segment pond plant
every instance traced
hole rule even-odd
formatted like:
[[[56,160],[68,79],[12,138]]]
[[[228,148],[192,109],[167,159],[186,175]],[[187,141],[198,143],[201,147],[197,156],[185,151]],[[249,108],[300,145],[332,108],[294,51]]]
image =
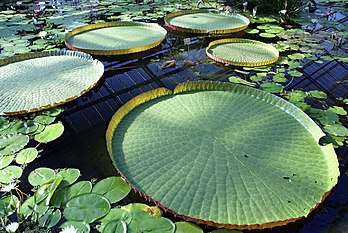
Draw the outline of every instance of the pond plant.
[[[248,39],[269,41],[279,51],[280,57],[274,64],[254,67],[231,67],[235,73],[227,78],[232,83],[202,82],[179,84],[173,92],[167,89],[156,89],[136,97],[119,109],[110,123],[107,135],[107,145],[110,155],[122,176],[113,176],[98,180],[80,180],[80,170],[73,168],[53,169],[41,166],[28,172],[28,166],[42,156],[45,145],[59,139],[64,131],[63,123],[56,121],[63,109],[56,107],[37,112],[19,116],[0,116],[0,232],[129,232],[183,232],[198,233],[203,231],[198,225],[170,217],[164,211],[186,220],[221,227],[237,229],[249,229],[271,227],[286,224],[307,215],[324,200],[336,183],[339,175],[337,158],[333,149],[345,146],[348,134],[345,105],[348,101],[343,96],[333,99],[321,91],[288,90],[288,86],[295,80],[303,77],[302,68],[306,61],[313,61],[318,64],[333,60],[347,62],[343,46],[348,35],[343,26],[334,24],[335,4],[327,5],[327,11],[317,19],[303,17],[299,21],[301,28],[292,17],[297,14],[311,16],[308,1],[250,1],[233,1],[232,7],[202,3],[198,6],[215,6],[226,14],[238,12],[249,17],[250,23],[245,35]],[[180,10],[191,10],[197,6],[188,1],[146,1],[137,4],[124,1],[105,0],[96,5],[92,1],[68,5],[52,3],[33,5],[21,0],[15,7],[0,12],[0,64],[4,64],[5,58],[30,52],[52,51],[57,54],[64,46],[64,35],[74,29],[86,25],[117,21],[161,22],[166,14]],[[133,189],[147,200],[155,204],[131,203],[125,198]],[[147,142],[144,135],[153,137],[155,142],[164,145],[161,153],[152,153],[162,149]],[[240,231],[207,228],[211,233],[235,233]],[[334,33],[317,31],[318,25],[333,27]],[[268,130],[260,132],[260,128],[245,125],[265,123]],[[197,120],[201,131],[193,130],[192,120]],[[263,167],[271,166],[275,173],[266,173]],[[234,161],[229,160],[226,155],[234,151]],[[239,111],[241,103],[248,108],[246,112]],[[261,15],[267,10],[271,10],[275,15]],[[243,115],[242,119],[232,116],[236,112]],[[278,125],[286,125],[295,130],[283,129]],[[260,151],[254,145],[266,145]],[[167,143],[178,135],[180,140]],[[232,138],[235,144],[221,139]],[[183,114],[179,118],[172,110]],[[153,131],[145,130],[147,123]],[[222,121],[223,130],[218,127]]]

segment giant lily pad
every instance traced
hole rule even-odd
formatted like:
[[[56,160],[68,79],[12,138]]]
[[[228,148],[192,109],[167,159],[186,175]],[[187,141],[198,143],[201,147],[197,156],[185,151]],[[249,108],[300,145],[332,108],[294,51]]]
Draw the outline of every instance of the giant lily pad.
[[[217,40],[210,43],[206,50],[207,55],[212,59],[219,62],[239,66],[261,66],[271,64],[277,61],[279,57],[279,53],[277,49],[272,46],[258,41],[246,39],[220,39],[222,40]]]
[[[31,53],[4,59],[0,61],[0,95],[0,115],[11,115],[20,114],[37,111],[61,104],[74,99],[80,96],[92,88],[97,82],[102,75],[104,70],[103,64],[97,60],[93,60],[91,56],[84,53],[68,51],[63,52],[51,51],[52,52],[35,53]]]
[[[229,83],[207,82],[188,82],[177,86],[173,92],[163,88],[139,95],[120,108],[113,117],[106,134],[108,151],[114,163],[121,174],[139,192],[164,208],[186,219],[229,228],[249,229],[279,226],[296,220],[307,215],[322,202],[337,182],[339,174],[337,158],[332,145],[321,146],[317,143],[324,133],[310,118],[294,105],[274,95],[248,87]]]
[[[65,42],[66,46],[71,49],[83,51],[91,54],[102,55],[117,55],[126,54],[144,51],[155,47],[161,43],[166,36],[166,30],[158,25],[150,23],[130,22],[110,22],[106,23],[94,24],[81,27],[75,29],[66,35]]]
[[[179,11],[174,13],[168,14],[165,18],[165,25],[169,28],[174,30],[192,33],[207,34],[224,34],[231,33],[243,30],[247,28],[250,22],[248,18],[236,13],[231,15],[219,14],[203,10],[193,10],[189,11]]]

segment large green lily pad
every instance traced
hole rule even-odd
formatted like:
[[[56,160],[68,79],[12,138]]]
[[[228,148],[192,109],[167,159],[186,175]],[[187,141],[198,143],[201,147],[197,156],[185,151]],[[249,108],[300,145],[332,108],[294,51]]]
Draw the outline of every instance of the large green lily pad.
[[[230,15],[213,13],[205,10],[189,10],[187,11],[180,11],[169,14],[165,17],[165,25],[169,28],[174,30],[192,33],[207,34],[224,34],[231,33],[243,30],[247,28],[250,22],[248,18],[236,13]]]
[[[258,41],[246,39],[223,39],[214,41],[210,43],[206,50],[207,56],[214,60],[222,63],[229,64],[237,66],[261,66],[271,64],[277,61],[279,57],[279,53],[277,49],[272,46]]]
[[[93,60],[91,56],[84,53],[68,51],[63,52],[51,51],[52,52],[35,53],[31,53],[4,59],[0,61],[0,95],[0,115],[13,115],[36,111],[44,109],[70,101],[82,95],[96,85],[104,70],[103,64],[97,60]]]
[[[74,30],[66,35],[65,42],[66,46],[71,49],[83,51],[91,54],[102,55],[117,55],[126,54],[144,51],[155,47],[161,43],[165,38],[167,33],[165,29],[156,24],[151,23],[129,22],[111,22],[107,23],[93,24],[74,29]]]
[[[317,143],[324,134],[318,126],[296,106],[274,95],[255,89],[230,83],[206,82],[188,82],[177,86],[173,93],[166,89],[157,89],[141,95],[131,100],[118,110],[110,122],[106,137],[108,150],[113,161],[119,171],[133,187],[162,207],[171,211],[186,219],[202,223],[230,228],[249,229],[279,226],[306,216],[321,203],[337,182],[339,174],[338,161],[332,145],[321,146]]]

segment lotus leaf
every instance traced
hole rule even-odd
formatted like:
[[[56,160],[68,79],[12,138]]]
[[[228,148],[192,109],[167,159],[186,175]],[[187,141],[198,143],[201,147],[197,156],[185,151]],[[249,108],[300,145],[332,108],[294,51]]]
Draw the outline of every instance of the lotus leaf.
[[[66,221],[68,222],[64,222],[61,226],[60,224],[60,228],[62,228],[62,229],[66,227],[73,226],[76,230],[77,228],[77,232],[75,233],[89,233],[90,231],[90,225],[86,223],[82,222],[72,221]]]
[[[165,26],[175,30],[193,33],[208,34],[222,34],[235,32],[243,30],[247,28],[250,22],[249,19],[239,14],[227,15],[222,14],[218,14],[203,10],[193,10],[191,11],[180,11],[169,14],[165,17]]]
[[[176,233],[203,233],[203,230],[196,225],[193,224],[188,222],[182,221],[180,222],[175,222],[175,227],[176,225],[175,232]]]
[[[112,221],[107,224],[106,225],[103,230],[102,233],[127,233],[127,225],[124,221],[120,220],[121,221]]]
[[[63,52],[51,51],[45,52],[30,53],[1,60],[0,63],[0,86],[2,86],[0,93],[0,115],[11,115],[27,113],[49,108],[72,100],[80,96],[92,88],[97,82],[104,72],[103,64],[97,60],[93,60],[91,56],[84,53],[68,51]]]
[[[0,170],[0,183],[2,183],[7,184],[12,183],[17,179],[21,177],[23,171],[21,167],[10,165]]]
[[[43,184],[53,178],[57,176],[56,175],[55,171],[49,168],[44,167],[40,167],[30,172],[30,173],[28,177],[28,182],[33,186],[39,186]]]
[[[217,40],[210,43],[206,50],[207,55],[212,59],[219,62],[239,66],[260,66],[269,64],[273,63],[277,61],[279,57],[279,53],[276,48],[264,43],[252,40],[244,39],[220,39],[222,40]]]
[[[58,208],[57,210],[49,209],[46,213],[39,218],[38,223],[39,221],[39,226],[44,227],[51,228],[57,225],[61,218],[61,212]]]
[[[4,156],[0,156],[0,169],[2,169],[8,166],[9,165],[10,165],[14,158],[14,155],[2,155]]]
[[[109,177],[100,181],[93,187],[92,192],[95,193],[103,195],[109,200],[111,204],[117,202],[121,200],[125,197],[127,196],[131,189],[130,185],[126,182],[125,182],[123,178],[119,177]]]
[[[16,155],[16,163],[21,164],[26,164],[32,162],[38,155],[38,153],[37,149],[33,147],[29,147],[22,150]]]
[[[87,223],[90,223],[94,221],[107,215],[111,208],[110,203],[104,196],[97,194],[91,193],[83,194],[75,197],[68,202],[64,211],[64,216],[67,220],[72,221],[79,221]]]
[[[62,135],[64,131],[64,127],[62,123],[58,123],[50,125],[49,125],[45,127],[45,129],[41,132],[35,135],[34,139],[39,142],[42,143],[46,143],[52,141],[56,139]]]
[[[238,84],[213,82],[189,82],[176,86],[173,96],[171,91],[161,88],[140,95],[132,99],[118,110],[111,120],[106,134],[108,151],[117,169],[135,189],[164,208],[184,218],[217,226],[244,229],[261,228],[287,224],[307,215],[325,198],[337,182],[339,174],[338,161],[332,145],[321,146],[317,143],[324,134],[320,128],[302,111],[289,102],[269,93]]]
[[[26,146],[29,141],[29,137],[26,135],[16,134],[18,135],[14,135],[7,137],[0,138],[0,155],[5,155],[12,154],[20,150]]]
[[[166,37],[166,30],[158,25],[157,24],[133,22],[108,22],[110,23],[93,24],[77,28],[67,34],[65,39],[67,47],[77,50],[83,51],[91,54],[102,55],[117,55],[126,54],[144,51],[155,47],[161,43]]]

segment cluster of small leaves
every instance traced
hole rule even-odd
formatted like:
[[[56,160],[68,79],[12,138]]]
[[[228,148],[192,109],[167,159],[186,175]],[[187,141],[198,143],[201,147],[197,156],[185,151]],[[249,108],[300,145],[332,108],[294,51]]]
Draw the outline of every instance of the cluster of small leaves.
[[[0,185],[4,186],[4,185],[16,182],[18,183],[18,180],[21,176],[24,167],[38,157],[40,150],[38,150],[41,143],[46,143],[54,140],[62,134],[64,130],[63,124],[59,122],[53,124],[56,116],[61,112],[61,108],[51,108],[51,109],[44,111],[39,114],[35,114],[30,116],[25,119],[15,118],[0,117]],[[31,146],[27,146],[30,141],[31,141]]]
[[[125,232],[189,233],[204,233],[197,225],[186,222],[176,222],[175,224],[169,219],[162,217],[162,210],[156,206],[151,206],[141,203],[133,203],[123,206],[117,205],[121,200],[127,196],[132,188],[120,177],[109,177],[99,181],[95,184],[89,181],[77,181],[80,175],[80,170],[71,168],[59,170],[53,170],[49,168],[41,167],[34,170],[29,174],[28,179],[29,183],[35,187],[33,195],[27,197],[25,201],[21,203],[16,196],[8,193],[0,199],[0,210],[2,217],[6,217],[16,214],[19,222],[21,223],[20,230],[26,232],[30,232],[35,228],[35,232],[48,230],[54,227],[58,227],[62,229],[69,227],[73,227],[77,232],[82,233],[96,231],[104,233]],[[238,231],[222,230],[215,230],[214,233],[233,233]]]
[[[334,147],[338,147],[343,145],[348,136],[348,129],[341,123],[346,121],[346,117],[347,113],[343,107],[341,107],[345,104],[342,100],[337,102],[342,105],[342,106],[328,106],[325,101],[327,97],[326,93],[317,90],[307,91],[307,92],[300,90],[285,90],[286,86],[290,84],[293,79],[300,78],[303,76],[301,69],[301,61],[304,59],[310,59],[310,54],[295,53],[282,57],[275,67],[270,66],[256,67],[243,67],[244,71],[234,70],[238,73],[244,76],[243,78],[235,76],[229,78],[230,82],[256,87],[268,92],[278,94],[286,99],[304,111],[320,126],[327,135],[322,144],[333,143]]]

